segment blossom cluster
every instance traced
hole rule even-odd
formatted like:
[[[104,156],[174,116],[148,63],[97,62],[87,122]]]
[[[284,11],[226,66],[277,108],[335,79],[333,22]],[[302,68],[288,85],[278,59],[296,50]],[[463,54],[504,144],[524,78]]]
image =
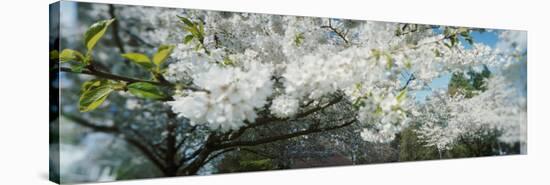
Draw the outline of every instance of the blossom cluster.
[[[264,65],[257,64],[249,66],[247,70],[236,68],[225,68],[216,66],[212,66],[206,71],[197,75],[193,83],[207,91],[201,91],[189,92],[188,94],[174,96],[175,100],[167,103],[172,106],[173,111],[184,117],[189,118],[191,125],[204,124],[215,130],[219,129],[223,131],[232,130],[236,130],[245,124],[245,121],[254,122],[257,116],[256,109],[260,108],[266,103],[266,99],[272,94],[271,67]]]
[[[203,124],[215,130],[227,131],[237,129],[255,120],[259,110],[266,110],[276,117],[289,119],[301,111],[303,102],[318,101],[327,95],[338,93],[344,94],[343,101],[348,101],[354,108],[352,113],[362,126],[361,135],[365,141],[388,142],[412,121],[425,121],[421,135],[428,137],[439,147],[449,147],[456,136],[463,132],[462,122],[489,123],[495,127],[513,127],[497,120],[500,109],[494,107],[496,94],[489,94],[509,87],[490,86],[488,91],[470,99],[448,96],[444,93],[435,92],[430,100],[424,103],[414,102],[415,91],[430,89],[430,83],[437,78],[454,72],[486,65],[495,70],[505,69],[517,59],[505,55],[508,50],[496,49],[476,42],[467,47],[461,42],[450,48],[451,41],[440,31],[447,27],[421,29],[405,34],[396,34],[396,30],[402,28],[404,24],[369,21],[363,21],[241,13],[171,9],[161,12],[157,9],[135,7],[119,13],[127,32],[135,34],[149,44],[176,44],[164,75],[168,81],[176,84],[174,100],[168,103],[175,113],[190,120],[192,124]],[[184,25],[176,16],[185,17],[192,21],[204,23],[204,40],[193,40],[188,43],[181,43],[187,32],[179,27]],[[522,45],[524,40],[519,39],[518,33],[500,31],[501,40]],[[510,118],[522,113],[523,108],[521,102],[507,106],[516,111]],[[474,114],[484,112],[491,111],[495,116],[475,116],[477,120],[470,120]],[[440,124],[444,117],[452,117],[457,124]],[[190,85],[197,86],[204,91],[188,91],[181,88]],[[154,18],[147,16],[136,16],[132,12],[160,15]],[[474,102],[486,101],[487,107]],[[492,83],[510,84],[510,80]],[[463,110],[475,110],[478,112],[467,112]],[[131,29],[144,30],[148,32],[137,31]]]

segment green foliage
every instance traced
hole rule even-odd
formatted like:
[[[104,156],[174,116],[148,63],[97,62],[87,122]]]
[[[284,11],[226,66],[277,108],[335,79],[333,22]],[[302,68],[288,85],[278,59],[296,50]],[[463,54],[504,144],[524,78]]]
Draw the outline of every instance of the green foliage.
[[[438,153],[437,148],[433,147],[426,147],[424,143],[418,138],[418,134],[415,132],[413,127],[408,127],[401,132],[398,137],[400,145],[399,149],[399,161],[416,161],[421,160],[438,159],[439,157]]]
[[[472,30],[462,27],[457,28],[455,27],[445,27],[444,32],[444,34],[445,38],[449,40],[450,44],[449,43],[445,43],[446,46],[450,48],[451,48],[457,45],[460,41],[460,39],[461,37],[471,45],[473,45],[474,40],[470,33],[471,33]]]
[[[95,46],[99,40],[104,34],[109,25],[115,20],[110,18],[109,20],[105,20],[99,21],[95,23],[85,32],[84,37],[85,45],[87,49],[86,55],[84,55],[80,52],[75,50],[69,49],[64,49],[59,55],[60,62],[67,62],[72,61],[77,63],[71,64],[71,70],[75,72],[81,72],[85,67],[91,63],[92,59],[92,51]],[[56,53],[50,53],[50,58],[53,56],[51,55]]]
[[[241,166],[245,169],[251,169],[264,170],[268,170],[272,168],[272,163],[271,159],[261,159],[257,160],[246,160],[240,161],[240,166]]]
[[[177,16],[184,24],[183,29],[188,32],[190,33],[184,37],[183,44],[187,44],[193,41],[193,40],[197,40],[198,42],[195,46],[195,50],[197,50],[204,49],[207,54],[209,54],[204,45],[204,25],[202,21],[194,22],[187,18],[181,16]]]
[[[79,100],[79,110],[82,112],[87,112],[95,109],[101,105],[106,99],[113,90],[113,87],[111,82],[107,80],[90,80],[92,81],[85,82],[82,86],[81,92],[81,96]]]
[[[84,61],[84,57],[80,52],[70,49],[64,49],[59,55],[60,62],[70,62],[68,61],[82,62]]]
[[[273,160],[269,158],[253,153],[246,151],[242,151],[238,153],[231,155],[226,155],[220,162],[218,168],[220,173],[239,172],[253,171],[257,171],[277,169],[276,165],[275,165]]]
[[[191,34],[189,35],[187,35],[184,39],[183,43],[186,44],[187,44],[193,40],[194,36]]]
[[[86,64],[85,63],[77,62],[78,63],[74,62],[72,62],[70,67],[71,69],[71,71],[79,73],[83,71],[86,66]]]
[[[145,68],[146,69],[150,70],[154,68],[154,64],[151,61],[147,55],[139,53],[125,53],[127,54],[122,54],[122,57],[127,59]]]
[[[234,61],[230,59],[230,58],[226,56],[226,57],[223,58],[222,65],[227,66],[231,66],[235,65]]]
[[[471,98],[481,91],[482,92],[486,90],[486,86],[485,82],[491,75],[491,73],[487,67],[483,66],[484,67],[483,71],[479,72],[474,72],[476,71],[471,70],[467,72],[468,77],[464,73],[458,72],[453,73],[450,82],[448,86],[448,93],[452,96],[459,94],[463,95],[467,98]]]
[[[107,29],[110,24],[116,20],[114,19],[110,19],[108,20],[103,20],[95,23],[91,25],[87,31],[85,32],[84,37],[85,45],[88,50],[88,52],[91,52],[101,37],[103,36]]]
[[[154,64],[158,67],[156,68],[160,67],[161,63],[162,65],[171,53],[174,48],[174,46],[172,45],[161,45],[158,49],[156,53],[154,54],[153,59]]]
[[[131,84],[127,86],[129,92],[134,95],[141,98],[154,99],[158,100],[159,99],[164,99],[165,97],[162,91],[156,86],[152,84],[144,82],[137,82]]]
[[[154,76],[157,76],[160,72],[161,74],[161,66],[170,55],[175,47],[172,45],[161,45],[157,50],[157,52],[153,55],[153,59],[151,60],[147,55],[139,53],[126,53],[121,56],[139,65],[144,68],[153,73]]]
[[[305,38],[303,33],[299,33],[295,36],[294,40],[294,44],[297,46],[300,46],[303,42]]]

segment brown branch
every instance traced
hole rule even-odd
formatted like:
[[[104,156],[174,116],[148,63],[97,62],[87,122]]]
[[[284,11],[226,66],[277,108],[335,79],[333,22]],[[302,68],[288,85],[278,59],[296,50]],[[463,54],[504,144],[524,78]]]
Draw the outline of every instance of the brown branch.
[[[122,28],[120,29],[125,32],[127,34],[134,39],[150,48],[154,48],[155,46],[153,44],[149,43],[139,36],[133,33],[130,30]]]
[[[408,79],[404,85],[404,86],[399,89],[401,91],[407,88],[414,79],[415,81],[416,77],[415,78],[414,74],[411,74]]]
[[[113,133],[118,134],[119,132],[119,131],[118,127],[112,126],[107,126],[95,124],[93,124],[86,120],[80,117],[69,114],[63,114],[64,117],[67,118],[77,124],[91,129],[98,132]]]
[[[169,87],[171,88],[175,86],[172,84],[167,81],[161,81],[163,82],[139,79],[122,76],[110,73],[95,69],[94,67],[87,67],[80,72],[76,72],[66,67],[60,67],[60,71],[63,72],[73,73],[78,74],[85,74],[112,80],[123,81],[129,83],[144,82],[149,83],[155,85]],[[190,86],[183,88],[185,89],[193,91],[201,91],[208,92],[207,90],[196,87]]]
[[[343,124],[329,127],[319,128],[314,128],[308,129],[301,131],[296,132],[282,135],[268,137],[251,141],[236,141],[223,144],[221,144],[217,147],[222,148],[227,148],[245,146],[254,146],[262,144],[269,143],[281,140],[284,140],[304,135],[321,132],[333,130],[345,127],[349,125],[350,125],[356,121],[355,119],[352,120]]]
[[[294,120],[308,116],[318,111],[324,110],[325,109],[341,101],[343,98],[342,96],[338,96],[330,101],[324,105],[316,107],[300,113],[295,116],[292,118],[288,118],[266,117],[261,117],[257,119],[256,119],[254,124],[250,124],[242,128],[231,134],[230,140],[235,139],[241,136],[246,130],[260,126],[266,125],[273,122],[279,121],[285,121]]]
[[[183,145],[189,137],[185,137],[177,144],[176,148],[179,150]],[[194,126],[192,126],[191,129],[190,129],[184,133],[191,133],[195,131],[198,126],[196,125]]]
[[[150,83],[155,85],[164,86],[168,86],[170,87],[174,85],[170,84],[163,84],[159,82],[132,78],[118,75],[105,72],[92,68],[88,68],[84,69],[80,72],[76,72],[66,67],[62,67],[61,66],[60,71],[78,74],[85,74],[94,76],[107,79],[121,81],[128,82],[126,83],[145,82]]]
[[[165,174],[169,173],[166,169],[164,164],[161,161],[161,160],[154,156],[156,155],[145,145],[134,139],[128,138],[125,137],[125,139],[128,143],[132,145],[142,152],[147,158],[153,162],[155,166]]]
[[[346,38],[344,34],[339,31],[339,30],[332,26],[331,19],[329,19],[329,25],[327,26],[321,26],[321,28],[327,28],[338,35],[346,44],[349,44],[349,42]]]
[[[118,48],[121,54],[122,53],[126,53],[126,51],[123,44],[122,45],[122,41],[118,33],[119,33],[119,25],[118,21],[115,21],[112,25],[112,33],[113,39]],[[116,18],[115,9],[114,5],[110,4],[109,7],[109,13],[111,17],[112,18]],[[125,63],[127,63],[130,61],[126,60],[125,59]]]
[[[236,150],[236,148],[227,148],[229,149],[225,149],[215,154],[209,158],[205,160],[202,164],[202,165],[206,164],[212,160],[216,158],[222,154],[232,151]]]
[[[147,158],[152,162],[153,162],[158,169],[164,173],[166,173],[166,171],[164,165],[159,159],[159,157],[154,154],[150,149],[152,147],[148,147],[142,143],[137,140],[125,136],[118,127],[114,126],[104,126],[96,124],[94,124],[82,118],[73,115],[67,114],[62,115],[75,123],[82,126],[89,128],[97,132],[101,132],[114,134],[118,135],[119,134],[124,136],[125,141],[126,141],[130,144],[135,147]]]

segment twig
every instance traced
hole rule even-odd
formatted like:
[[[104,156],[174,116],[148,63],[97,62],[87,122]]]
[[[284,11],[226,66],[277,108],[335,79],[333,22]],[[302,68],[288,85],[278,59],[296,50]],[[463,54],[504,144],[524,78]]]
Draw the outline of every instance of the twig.
[[[339,31],[339,30],[332,26],[331,19],[329,19],[329,24],[328,26],[324,25],[326,26],[321,26],[321,28],[327,28],[331,30],[331,31],[335,33],[347,44],[349,44],[349,42],[346,38],[344,34]]]

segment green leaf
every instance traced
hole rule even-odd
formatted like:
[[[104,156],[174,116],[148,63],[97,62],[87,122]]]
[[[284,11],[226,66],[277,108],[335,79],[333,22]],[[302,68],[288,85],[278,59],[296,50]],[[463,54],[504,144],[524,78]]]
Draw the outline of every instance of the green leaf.
[[[122,58],[123,57],[143,67],[147,69],[152,69],[154,66],[154,64],[152,63],[147,55],[139,53],[125,53],[127,54],[122,54]]]
[[[105,84],[108,82],[105,80],[94,79],[92,80],[87,81],[82,84],[80,93],[82,94],[83,93],[91,89],[99,86],[103,84]]]
[[[134,95],[141,98],[156,99],[165,99],[164,95],[160,89],[156,86],[150,83],[144,82],[137,82],[131,84],[127,86],[129,92]]]
[[[188,19],[184,17],[178,16],[177,17],[188,26],[190,27],[194,27],[194,23]]]
[[[106,99],[113,90],[109,84],[107,82],[103,81],[91,81],[93,82],[83,84],[83,91],[79,100],[79,110],[82,112],[87,112],[95,109],[101,105]]]
[[[172,45],[161,45],[158,49],[156,53],[154,54],[153,58],[153,62],[158,66],[160,66],[168,57],[171,53],[174,48],[174,46]]]
[[[85,45],[89,52],[90,51],[94,48],[96,44],[106,31],[108,27],[115,19],[110,19],[108,20],[103,20],[95,23],[91,25],[89,29],[85,32],[84,37]]]
[[[454,35],[450,38],[451,44],[451,46],[455,46],[458,42],[457,36],[455,35]]]
[[[303,33],[299,33],[295,36],[294,41],[295,46],[300,46],[303,42],[305,38]]]
[[[78,73],[81,73],[84,69],[86,66],[86,64],[84,63],[79,62],[77,63],[71,63],[71,67],[70,65],[71,71]]]
[[[201,22],[199,22],[199,32],[201,36],[204,35],[204,24]]]
[[[469,37],[469,35],[470,35],[468,31],[463,31],[465,32],[460,32],[460,35],[464,37]]]
[[[196,27],[184,27],[185,30],[189,32],[193,35],[200,39],[200,34]]]
[[[184,39],[183,43],[186,44],[187,44],[191,41],[193,41],[191,40],[195,37],[191,34],[190,34],[188,35],[184,38]]]
[[[84,57],[80,52],[70,49],[65,49],[59,54],[59,58],[61,62],[75,61],[79,62],[83,62],[84,58]]]
[[[232,66],[236,64],[228,57],[224,57],[223,60],[222,64],[225,66]]]

